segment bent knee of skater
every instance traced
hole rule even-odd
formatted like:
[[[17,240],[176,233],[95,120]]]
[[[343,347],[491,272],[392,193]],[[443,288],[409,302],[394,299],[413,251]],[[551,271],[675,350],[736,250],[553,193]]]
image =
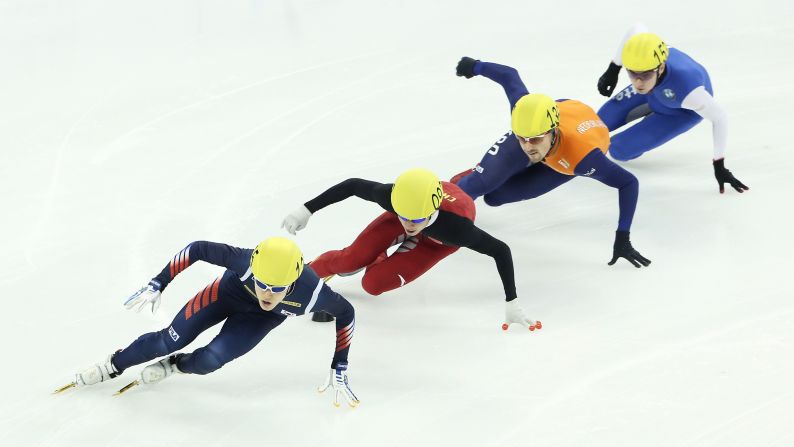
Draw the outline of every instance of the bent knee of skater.
[[[365,274],[361,281],[363,289],[370,295],[377,296],[383,293],[399,287],[401,285],[396,283],[392,284],[387,279],[382,276],[378,275]]]
[[[387,291],[382,285],[377,283],[373,281],[362,280],[362,286],[365,291],[370,295],[377,296],[381,294],[386,291]]]
[[[504,200],[504,199],[494,195],[488,194],[487,194],[483,196],[483,198],[484,202],[489,206],[496,207],[500,206],[508,202]]]
[[[219,369],[227,363],[219,354],[208,348],[201,348],[193,353],[193,367],[190,372],[194,374],[204,375],[215,371]]]
[[[175,340],[171,333],[174,330],[169,327],[157,332],[155,338],[157,355],[160,356],[170,354],[186,346],[186,344],[183,337],[177,337]]]
[[[609,153],[612,158],[619,161],[627,161],[636,158],[641,154],[637,154],[633,153],[618,145],[614,145],[609,148]]]

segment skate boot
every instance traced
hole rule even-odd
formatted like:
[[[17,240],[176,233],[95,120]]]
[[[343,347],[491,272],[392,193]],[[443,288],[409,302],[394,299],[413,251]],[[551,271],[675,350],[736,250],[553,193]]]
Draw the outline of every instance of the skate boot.
[[[173,355],[146,366],[141,373],[141,383],[149,385],[159,382],[169,377],[175,373],[181,373],[176,365],[177,355]]]
[[[131,382],[116,392],[115,395],[119,395],[133,388],[143,384],[148,385],[157,383],[169,377],[175,373],[181,373],[176,364],[178,357],[183,354],[175,354],[146,366],[142,371],[139,378]]]
[[[112,363],[112,358],[115,353],[108,356],[104,362],[96,364],[77,373],[75,377],[75,386],[79,387],[83,386],[92,385],[109,380],[118,376],[120,373]]]
[[[58,394],[72,388],[81,387],[95,384],[109,380],[116,377],[121,374],[112,362],[113,356],[121,350],[111,354],[103,363],[98,363],[75,374],[75,380],[54,390],[53,394]]]

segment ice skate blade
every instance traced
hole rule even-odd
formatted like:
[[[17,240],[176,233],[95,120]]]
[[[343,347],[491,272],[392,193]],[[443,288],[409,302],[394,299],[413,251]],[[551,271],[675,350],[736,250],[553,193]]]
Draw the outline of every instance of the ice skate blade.
[[[54,390],[52,394],[58,394],[63,392],[69,389],[77,386],[77,382],[71,382],[67,384],[55,390]]]
[[[140,385],[140,383],[138,380],[134,380],[122,388],[117,391],[114,395],[115,396],[121,395],[123,393],[136,386]]]

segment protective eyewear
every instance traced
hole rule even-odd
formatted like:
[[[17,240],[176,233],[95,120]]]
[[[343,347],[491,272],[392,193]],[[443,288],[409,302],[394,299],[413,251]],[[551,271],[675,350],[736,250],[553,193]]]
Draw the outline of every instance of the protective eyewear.
[[[257,287],[265,291],[269,290],[273,293],[280,293],[285,291],[289,286],[275,286],[266,284],[258,280],[257,278],[253,277],[253,279]]]
[[[632,79],[639,80],[643,82],[647,82],[653,79],[656,74],[659,68],[641,72],[637,72],[627,69],[628,76]]]
[[[517,135],[520,140],[533,145],[537,145],[542,143],[546,135],[548,135],[554,129],[550,129],[550,130],[541,134],[534,136],[530,137],[526,137],[520,136]]]
[[[398,215],[399,219],[400,219],[403,221],[409,221],[415,224],[419,224],[427,220],[428,219],[427,217],[418,219],[409,219]]]

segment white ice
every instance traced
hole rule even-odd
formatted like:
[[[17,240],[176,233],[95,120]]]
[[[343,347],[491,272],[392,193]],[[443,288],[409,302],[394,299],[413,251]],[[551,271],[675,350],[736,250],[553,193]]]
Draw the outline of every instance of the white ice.
[[[0,131],[2,342],[0,441],[4,446],[512,446],[794,446],[794,288],[791,283],[792,211],[791,103],[794,98],[794,5],[784,0],[735,3],[695,2],[395,0],[192,1],[4,0],[0,5]],[[462,55],[516,66],[530,90],[584,101],[597,109],[604,101],[594,86],[626,29],[638,19],[704,64],[731,119],[727,165],[752,190],[719,195],[711,164],[711,128],[708,122],[626,166],[641,180],[640,199],[631,235],[635,247],[654,262],[639,271],[624,261],[608,268],[617,216],[617,192],[591,179],[577,179],[541,198],[493,209],[478,201],[478,224],[512,246],[520,300],[531,317],[544,321],[543,331],[501,330],[504,297],[492,259],[464,249],[405,288],[373,298],[361,290],[360,277],[337,279],[330,284],[357,307],[357,328],[350,356],[350,382],[363,403],[358,409],[334,408],[330,396],[314,392],[327,371],[334,344],[333,325],[312,323],[307,317],[287,321],[250,353],[209,376],[182,376],[114,398],[111,394],[141,371],[136,366],[113,382],[54,396],[49,392],[141,334],[164,327],[187,300],[222,270],[195,264],[169,287],[157,315],[126,312],[120,302],[158,272],[189,241],[209,240],[250,247],[269,235],[286,235],[278,226],[286,213],[338,181],[357,176],[389,183],[407,167],[427,166],[446,178],[475,163],[509,124],[507,103],[499,87],[484,78],[466,80],[453,74]],[[376,205],[352,199],[318,212],[296,239],[310,259],[327,249],[344,247],[380,210]],[[212,328],[190,347],[202,346],[218,331]]]

